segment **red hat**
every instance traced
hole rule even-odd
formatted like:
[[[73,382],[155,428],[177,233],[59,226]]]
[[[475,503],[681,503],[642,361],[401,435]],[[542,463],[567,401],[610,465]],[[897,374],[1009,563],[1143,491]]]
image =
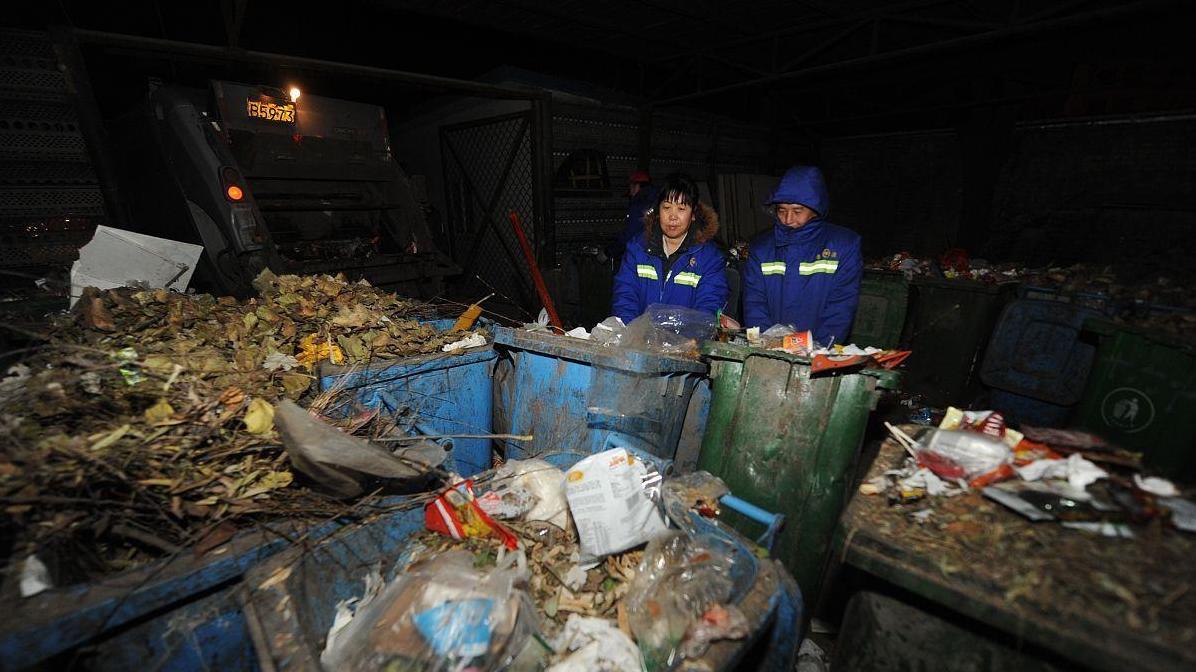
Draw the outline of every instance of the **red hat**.
[[[648,171],[637,169],[630,174],[629,183],[650,183],[651,179]]]

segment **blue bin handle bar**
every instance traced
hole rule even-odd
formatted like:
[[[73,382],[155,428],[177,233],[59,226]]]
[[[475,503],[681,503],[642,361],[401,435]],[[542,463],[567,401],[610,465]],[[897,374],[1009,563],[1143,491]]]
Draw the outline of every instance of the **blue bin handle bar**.
[[[761,508],[731,494],[727,494],[720,498],[720,503],[752,520],[767,526],[766,532],[756,541],[759,545],[768,549],[771,554],[774,550],[777,536],[784,522],[784,515],[769,512]]]

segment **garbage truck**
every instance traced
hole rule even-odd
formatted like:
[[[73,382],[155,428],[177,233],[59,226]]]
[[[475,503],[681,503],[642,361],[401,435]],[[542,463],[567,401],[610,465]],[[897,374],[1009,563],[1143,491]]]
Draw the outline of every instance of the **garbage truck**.
[[[440,293],[445,277],[461,272],[448,257],[437,249],[410,181],[391,151],[385,111],[380,106],[307,94],[299,90],[214,80],[207,89],[159,86],[136,108],[115,122],[112,135],[120,152],[121,190],[129,221],[138,232],[201,244],[205,248],[191,285],[214,293],[238,295],[250,294],[252,280],[266,267],[279,274],[341,273],[409,296],[430,298]]]

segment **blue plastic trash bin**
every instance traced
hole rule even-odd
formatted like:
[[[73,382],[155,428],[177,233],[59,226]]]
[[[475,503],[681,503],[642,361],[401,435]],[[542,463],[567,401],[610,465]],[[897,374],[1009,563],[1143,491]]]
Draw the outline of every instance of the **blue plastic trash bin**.
[[[431,435],[491,434],[492,399],[491,388],[492,365],[497,356],[492,345],[449,353],[438,353],[377,362],[358,368],[328,365],[322,366],[319,384],[322,391],[338,385],[353,395],[361,407],[380,410],[397,415],[401,426],[413,433]],[[448,465],[466,477],[491,467],[491,440],[487,438],[452,438],[452,464]],[[441,330],[451,328],[453,319],[429,323]]]
[[[494,373],[494,428],[496,432],[535,436],[531,442],[509,442],[506,456],[518,459],[560,450],[593,453],[615,446],[633,447],[659,457],[673,460],[695,385],[707,369],[705,364],[694,359],[605,346],[572,337],[500,327],[495,329],[495,343],[501,354]]]
[[[1001,411],[1009,421],[1040,426],[1063,426],[1082,393],[1095,355],[1095,346],[1079,339],[1084,320],[1100,314],[1097,309],[1082,304],[1053,300],[1017,299],[1005,307],[990,340],[981,369],[981,381],[992,389],[990,406]]]

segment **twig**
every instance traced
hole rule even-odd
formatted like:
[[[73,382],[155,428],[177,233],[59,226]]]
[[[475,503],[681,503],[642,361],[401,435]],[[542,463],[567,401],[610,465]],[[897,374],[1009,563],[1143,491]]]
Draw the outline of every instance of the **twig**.
[[[534,435],[500,434],[444,434],[442,435],[419,435],[399,437],[394,437],[374,439],[377,442],[400,442],[443,439],[453,438],[466,439],[498,439],[518,441],[534,441]]]
[[[182,552],[183,548],[162,539],[156,536],[130,527],[123,524],[116,524],[111,527],[112,533],[150,546],[169,554],[178,554]]]

